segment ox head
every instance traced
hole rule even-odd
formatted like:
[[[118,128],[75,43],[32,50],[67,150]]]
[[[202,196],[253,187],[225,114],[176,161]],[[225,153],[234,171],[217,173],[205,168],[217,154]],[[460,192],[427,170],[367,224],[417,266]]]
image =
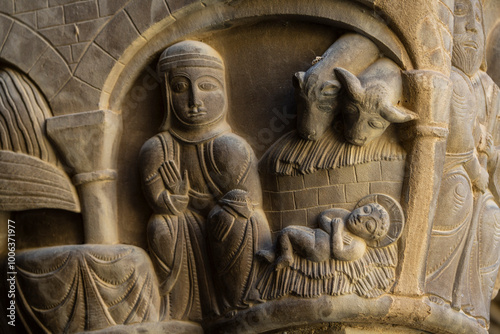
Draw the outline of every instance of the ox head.
[[[399,94],[394,94],[393,90],[400,91],[402,87],[394,87],[378,80],[374,80],[368,81],[364,86],[357,77],[348,71],[342,68],[335,68],[334,72],[341,83],[345,94],[344,104],[341,109],[344,126],[344,135],[347,141],[355,145],[362,146],[382,135],[387,128],[392,123],[403,123],[417,118],[416,114],[404,107],[399,105],[397,99]]]
[[[331,125],[334,117],[334,112],[337,105],[337,96],[341,87],[340,83],[332,78],[326,78],[322,73],[309,72],[297,72],[293,79],[296,92],[296,96],[298,113],[298,132],[304,138],[310,140],[316,140],[320,138]]]

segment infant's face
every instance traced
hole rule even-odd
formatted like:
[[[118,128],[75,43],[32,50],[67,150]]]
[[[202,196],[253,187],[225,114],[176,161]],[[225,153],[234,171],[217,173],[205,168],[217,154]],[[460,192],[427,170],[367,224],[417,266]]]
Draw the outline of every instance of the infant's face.
[[[383,207],[374,203],[370,203],[354,210],[347,219],[347,229],[354,234],[366,240],[376,240],[384,237],[387,233],[387,226],[383,226],[383,218],[384,214],[387,218],[387,213]]]

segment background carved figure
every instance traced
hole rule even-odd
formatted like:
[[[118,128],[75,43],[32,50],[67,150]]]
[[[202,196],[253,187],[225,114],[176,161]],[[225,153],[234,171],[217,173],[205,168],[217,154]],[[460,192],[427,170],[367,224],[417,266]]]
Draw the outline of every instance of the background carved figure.
[[[164,303],[164,319],[173,319],[201,321],[203,317],[218,314],[219,308],[240,307],[249,290],[253,288],[256,263],[253,256],[257,249],[270,243],[270,237],[265,216],[258,214],[262,200],[255,159],[252,149],[243,139],[231,133],[230,126],[226,123],[227,105],[223,60],[216,51],[204,43],[192,41],[184,41],[167,48],[159,59],[158,70],[164,81],[166,114],[162,132],[146,142],[141,151],[141,177],[146,197],[154,212],[148,226],[148,241],[159,276],[161,293]],[[223,209],[231,205],[229,200],[251,204],[251,211],[245,212]],[[214,280],[217,287],[231,291],[228,295],[214,293]],[[244,192],[243,198],[230,198],[236,188]],[[239,236],[243,242],[237,244],[230,238],[225,238],[226,234]],[[210,214],[210,223],[207,227],[207,217],[218,201],[220,206],[215,208],[216,213]],[[219,257],[233,254],[232,258],[225,260]],[[237,223],[231,223],[236,217]]]
[[[491,195],[498,190],[493,177],[497,168],[496,151],[492,138],[498,130],[498,88],[487,74],[480,69],[484,62],[484,48],[485,40],[482,19],[482,6],[480,1],[472,0],[457,0],[455,4],[454,43],[452,62],[453,95],[451,104],[449,134],[447,143],[445,165],[437,209],[437,214],[434,221],[429,252],[426,285],[427,292],[440,298],[432,299],[438,302],[445,302],[478,318],[485,325],[489,317],[489,304],[492,297],[492,289],[500,264],[500,210],[498,206],[499,197]]]

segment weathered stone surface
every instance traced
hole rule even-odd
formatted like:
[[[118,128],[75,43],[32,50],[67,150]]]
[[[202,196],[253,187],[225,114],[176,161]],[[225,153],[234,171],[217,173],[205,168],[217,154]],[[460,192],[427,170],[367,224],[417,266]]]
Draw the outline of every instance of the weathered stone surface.
[[[126,0],[98,0],[99,15],[100,17],[109,16],[114,14],[125,5],[128,1]]]
[[[140,2],[132,2],[124,8],[130,16],[140,33],[144,33],[145,30],[150,27],[155,23],[169,16],[169,11],[164,0],[147,0]]]
[[[62,25],[64,23],[63,6],[58,6],[60,7],[55,7],[49,8],[42,10],[36,12],[37,18],[37,28],[43,28]]]
[[[178,10],[182,8],[197,2],[200,2],[197,0],[168,0],[166,1],[169,9],[172,13],[174,13]]]
[[[0,0],[0,12],[2,12],[8,14],[13,14],[14,12],[14,1],[10,0]]]
[[[81,1],[76,3],[70,4],[64,6],[64,17],[66,23],[73,23],[90,20],[98,18],[98,11],[97,4],[95,0],[91,0],[89,1]]]
[[[85,82],[96,88],[102,87],[106,79],[106,73],[96,70],[95,63],[97,60],[100,64],[101,68],[105,68],[109,71],[114,65],[116,61],[107,53],[97,45],[91,44],[85,53],[82,59],[79,63],[77,69],[76,67],[75,76],[79,78]]]
[[[29,12],[27,13],[15,14],[14,17],[32,28],[36,28],[37,24],[36,20],[37,20],[36,16],[36,12]]]
[[[39,9],[47,8],[48,6],[48,0],[18,0],[14,2],[15,6],[15,12],[18,13],[36,10]]]
[[[21,70],[28,72],[40,56],[46,49],[48,46],[45,42],[36,36],[35,33],[28,29],[18,23],[14,23],[0,53],[0,57],[20,67]],[[17,50],[28,50],[29,48],[30,52],[19,53]]]
[[[8,35],[9,34],[14,22],[13,21],[13,20],[5,16],[0,16],[0,45],[3,47]]]
[[[98,108],[98,101],[100,94],[99,90],[80,80],[73,77],[61,90],[56,96],[49,101],[52,108],[59,112],[54,115],[72,114],[70,113],[86,111],[89,106],[91,106],[95,109]]]
[[[490,298],[497,293],[500,262],[500,161],[498,40],[500,5],[493,0],[381,1],[316,0],[313,4],[299,0],[42,0],[0,0],[0,73],[9,73],[0,88],[0,219],[16,221],[16,246],[22,255],[18,267],[18,313],[30,331],[111,333],[166,332],[248,333],[281,332],[487,334]],[[0,319],[0,333],[12,329]],[[54,141],[46,145],[43,139],[47,132]],[[0,236],[9,234],[2,226]]]
[[[45,52],[41,55],[28,73],[32,79],[44,88],[44,92],[49,100],[68,82],[71,77],[69,69],[60,55],[56,51],[51,48],[47,48]]]
[[[100,18],[92,21],[84,22],[80,22],[76,24],[76,25],[78,29],[78,40],[79,42],[90,41],[94,39],[104,24],[109,21],[109,20],[108,16],[104,18]]]
[[[40,33],[48,39],[55,46],[66,45],[78,42],[79,31],[74,24],[69,24],[67,25],[62,25],[50,28],[40,30]]]
[[[118,59],[125,49],[135,40],[139,38],[139,34],[128,16],[122,11],[115,16],[104,28],[97,37],[95,41],[99,46],[116,59]]]

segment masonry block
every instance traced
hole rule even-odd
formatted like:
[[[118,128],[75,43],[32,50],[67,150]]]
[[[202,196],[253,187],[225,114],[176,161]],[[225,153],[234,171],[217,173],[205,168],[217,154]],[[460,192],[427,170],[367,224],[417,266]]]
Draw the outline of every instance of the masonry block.
[[[331,186],[319,188],[319,205],[324,205],[338,203],[346,203],[345,185],[333,185]]]
[[[98,0],[99,17],[100,16],[101,17],[113,15],[117,12],[129,1],[127,0]]]
[[[357,182],[362,182],[377,181],[381,180],[381,173],[380,162],[376,161],[373,161],[375,162],[371,162],[357,165],[355,167]]]
[[[271,202],[271,206],[273,211],[278,211],[291,210],[295,209],[294,196],[293,192],[279,192],[274,193],[270,193]]]
[[[403,182],[389,182],[383,181],[385,182],[376,182],[370,183],[370,193],[381,193],[386,194],[392,197],[398,201],[399,201],[401,197],[402,189]]]
[[[93,87],[82,81],[77,78],[72,78],[54,98],[49,101],[55,116],[98,109],[98,103],[101,92]]]
[[[101,88],[103,86],[109,72],[110,72],[116,61],[104,51],[96,45],[92,44],[80,62],[75,72],[75,75],[89,84],[97,88]]]
[[[12,15],[16,18],[32,28],[36,29],[37,28],[36,23],[36,13],[34,10],[33,12],[29,12],[18,14]]]
[[[88,42],[86,42],[82,43],[72,44],[71,47],[72,60],[77,63],[84,53],[86,49],[89,44]]]
[[[140,37],[138,32],[129,18],[124,12],[120,12],[106,25],[96,39],[96,43],[100,46],[116,59],[119,59],[127,47],[135,40]]]
[[[8,14],[10,14],[10,15],[14,13],[14,1],[12,0],[0,0],[0,12]]]
[[[94,20],[86,22],[81,22],[76,24],[79,33],[78,36],[78,40],[79,42],[90,41],[94,39],[98,32],[106,22],[107,22],[111,19],[108,17],[104,17],[106,18],[101,18]]]
[[[260,173],[260,176],[261,186],[263,190],[274,191],[278,191],[278,180],[276,175],[270,174],[266,172],[262,173]]]
[[[138,30],[142,33],[150,27],[155,23],[170,15],[169,11],[164,0],[144,0],[139,2],[138,1],[132,2],[128,5],[125,9],[130,16]]]
[[[1,48],[6,40],[11,28],[12,27],[14,22],[12,19],[5,16],[0,16],[0,50],[1,52]]]
[[[55,46],[69,45],[78,42],[78,36],[79,32],[74,24],[70,24],[68,25],[58,26],[50,28],[39,30],[39,32],[43,35]]]
[[[397,161],[382,161],[381,163],[381,167],[382,179],[380,180],[389,181],[402,181],[404,177],[406,162],[405,160],[399,160]]]
[[[50,99],[54,96],[71,77],[70,71],[63,58],[52,48],[47,48],[46,50],[36,62],[28,74],[42,89],[47,98]]]
[[[91,0],[89,1],[80,2],[69,4],[64,6],[64,14],[66,23],[74,23],[84,21],[92,20],[98,18],[98,11],[97,4],[95,0]]]
[[[346,187],[346,201],[349,202],[356,202],[370,193],[370,185],[367,181],[363,183],[357,183],[347,184]]]
[[[282,216],[281,212],[271,211],[267,211],[265,212],[270,228],[271,231],[278,231],[282,229]]]
[[[49,6],[56,6],[68,4],[78,2],[83,0],[49,0]]]
[[[305,209],[300,209],[302,210],[284,211],[282,213],[282,228],[292,225],[297,225],[306,226],[307,224],[307,210]]]
[[[329,205],[323,205],[325,206],[320,206],[312,208],[307,209],[307,226],[312,228],[316,228],[318,225],[318,220],[317,222],[318,217],[322,212],[331,208],[333,206]]]
[[[15,12],[18,13],[37,10],[40,9],[47,8],[48,6],[48,0],[16,0],[15,2],[14,0],[15,8]]]
[[[5,42],[2,50],[0,56],[7,61],[17,65],[20,69],[26,73],[29,71],[36,61],[48,46],[47,44],[32,31],[19,23],[15,22]]]
[[[64,24],[64,14],[62,5],[57,7],[54,7],[37,11],[36,13],[37,17],[37,24],[38,28],[48,28],[46,27],[56,26]]]
[[[298,208],[307,208],[314,207],[318,205],[318,188],[312,188],[310,189],[300,190],[295,192],[294,194],[295,198],[295,206]]]
[[[270,211],[272,210],[271,199],[271,193],[267,191],[262,191],[262,207],[264,211]]]
[[[356,182],[356,178],[354,166],[346,166],[348,167],[344,167],[336,168],[328,170],[330,179],[330,184],[342,184]]]
[[[66,45],[64,46],[56,47],[56,49],[66,61],[69,64],[73,62],[71,50],[71,46],[70,45]]]
[[[329,179],[328,170],[319,170],[311,174],[306,174],[303,176],[304,178],[305,187],[307,188],[314,187],[318,187],[325,186],[329,184]]]
[[[280,191],[301,190],[305,188],[302,174],[297,176],[277,176]]]

